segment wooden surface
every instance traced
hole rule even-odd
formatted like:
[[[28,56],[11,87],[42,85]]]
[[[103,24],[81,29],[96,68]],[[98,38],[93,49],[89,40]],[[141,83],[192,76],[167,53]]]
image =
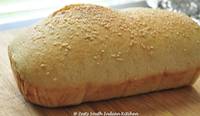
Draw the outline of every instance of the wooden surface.
[[[66,116],[71,115],[75,112],[79,113],[80,112],[111,112],[109,111],[116,112],[130,112],[130,111],[139,113],[139,116],[200,116],[200,79],[191,87],[187,87],[159,92],[157,92],[146,94],[129,97],[104,101],[98,102],[86,103],[76,106],[66,107],[53,109],[36,106],[29,103],[24,100],[19,91],[17,87],[11,71],[10,64],[8,59],[7,50],[7,46],[10,41],[14,38],[16,34],[24,30],[19,29],[17,30],[12,30],[4,32],[0,32],[0,116]]]

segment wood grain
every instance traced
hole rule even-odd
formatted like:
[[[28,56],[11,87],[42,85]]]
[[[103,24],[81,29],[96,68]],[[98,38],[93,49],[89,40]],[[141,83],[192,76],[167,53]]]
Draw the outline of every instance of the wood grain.
[[[23,31],[23,29],[19,29],[17,30],[13,30],[2,32],[0,32],[0,116],[71,116],[75,112],[111,112],[109,111],[116,112],[138,112],[140,116],[196,116],[200,115],[200,78],[192,87],[187,87],[176,89],[150,93],[148,94],[144,94],[135,96],[109,100],[103,101],[98,102],[86,103],[80,105],[60,108],[53,109],[51,108],[46,108],[34,105],[29,103],[24,100],[18,89],[16,85],[15,79],[13,77],[7,53],[7,47],[9,43],[16,35],[18,33]]]

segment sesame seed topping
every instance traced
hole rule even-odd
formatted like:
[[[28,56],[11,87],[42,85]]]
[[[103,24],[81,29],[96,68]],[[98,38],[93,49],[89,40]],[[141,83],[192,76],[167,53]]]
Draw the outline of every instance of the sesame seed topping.
[[[116,54],[112,54],[111,57],[115,58],[115,60],[119,61],[123,61],[123,58],[119,57],[121,56],[121,52],[117,52]]]
[[[106,51],[102,50],[100,51],[103,53]]]
[[[121,36],[122,34],[123,33],[118,33],[118,36]]]
[[[64,43],[60,46],[65,47],[66,47],[70,44],[67,43]]]
[[[145,49],[146,49],[146,47],[142,42],[141,44],[142,48]]]
[[[55,46],[59,45],[59,43],[53,43],[54,47]]]
[[[57,81],[57,78],[53,78],[53,81]]]
[[[132,33],[130,37],[132,40],[134,37],[134,35]]]
[[[53,35],[55,33],[52,31],[48,34]]]
[[[63,54],[65,55],[65,56],[69,54],[67,52]]]
[[[155,47],[151,46],[150,45],[150,49],[153,49]]]
[[[120,29],[123,30],[124,30],[124,27],[120,26]]]
[[[50,73],[51,72],[46,72],[46,75],[49,75]]]
[[[123,61],[123,58],[116,58],[117,61]]]
[[[94,40],[92,37],[88,36],[84,38],[87,40],[92,41]]]
[[[106,34],[105,39],[109,39],[109,38]]]
[[[46,44],[46,40],[43,40],[43,43]]]
[[[67,52],[70,50],[66,49],[63,51]]]
[[[111,57],[116,57],[116,55],[114,54],[112,54]]]
[[[108,24],[104,26],[107,30],[108,29],[110,28],[110,25]]]
[[[71,50],[71,46],[68,45],[67,48],[69,50]]]
[[[39,66],[43,68],[47,66],[45,64],[41,64],[41,65]]]
[[[147,53],[149,54],[147,55],[152,56],[153,52],[154,51],[151,51]]]
[[[60,36],[56,36],[57,40],[58,39],[62,38]]]
[[[94,58],[96,61],[97,57],[98,56],[93,56],[93,60]]]
[[[132,46],[137,43],[135,42],[137,41],[131,40],[129,44],[129,46]]]

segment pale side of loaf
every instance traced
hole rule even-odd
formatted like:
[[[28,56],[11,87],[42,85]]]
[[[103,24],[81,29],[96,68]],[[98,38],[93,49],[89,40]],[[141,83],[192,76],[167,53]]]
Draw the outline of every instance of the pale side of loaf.
[[[171,88],[175,88],[191,84],[197,79],[200,68],[200,27],[188,17],[182,14],[159,10],[146,9],[142,8],[133,10],[123,11],[118,11],[94,5],[71,5],[57,11],[47,18],[35,26],[27,29],[25,33],[18,35],[16,39],[9,45],[9,56],[14,74],[21,92],[27,100],[35,104],[38,104],[43,106],[54,107],[79,104],[83,102],[100,100],[132,95]]]

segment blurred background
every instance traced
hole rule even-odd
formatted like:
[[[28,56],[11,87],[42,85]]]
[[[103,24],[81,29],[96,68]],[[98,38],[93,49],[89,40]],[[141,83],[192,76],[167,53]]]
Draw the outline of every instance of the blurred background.
[[[5,30],[15,28],[22,27],[30,25],[47,16],[54,11],[66,5],[72,4],[75,3],[88,3],[100,5],[113,8],[118,9],[133,7],[144,7],[159,8],[166,9],[172,11],[179,12],[183,12],[190,16],[197,22],[199,22],[200,15],[200,0],[0,0],[0,30]]]
[[[29,25],[34,23],[43,18],[47,16],[54,11],[66,5],[76,3],[87,3],[96,4],[109,7],[120,9],[120,8],[135,7],[140,6],[145,7],[147,6],[145,1],[143,0],[0,0],[0,30],[5,30],[13,28],[21,27]]]

